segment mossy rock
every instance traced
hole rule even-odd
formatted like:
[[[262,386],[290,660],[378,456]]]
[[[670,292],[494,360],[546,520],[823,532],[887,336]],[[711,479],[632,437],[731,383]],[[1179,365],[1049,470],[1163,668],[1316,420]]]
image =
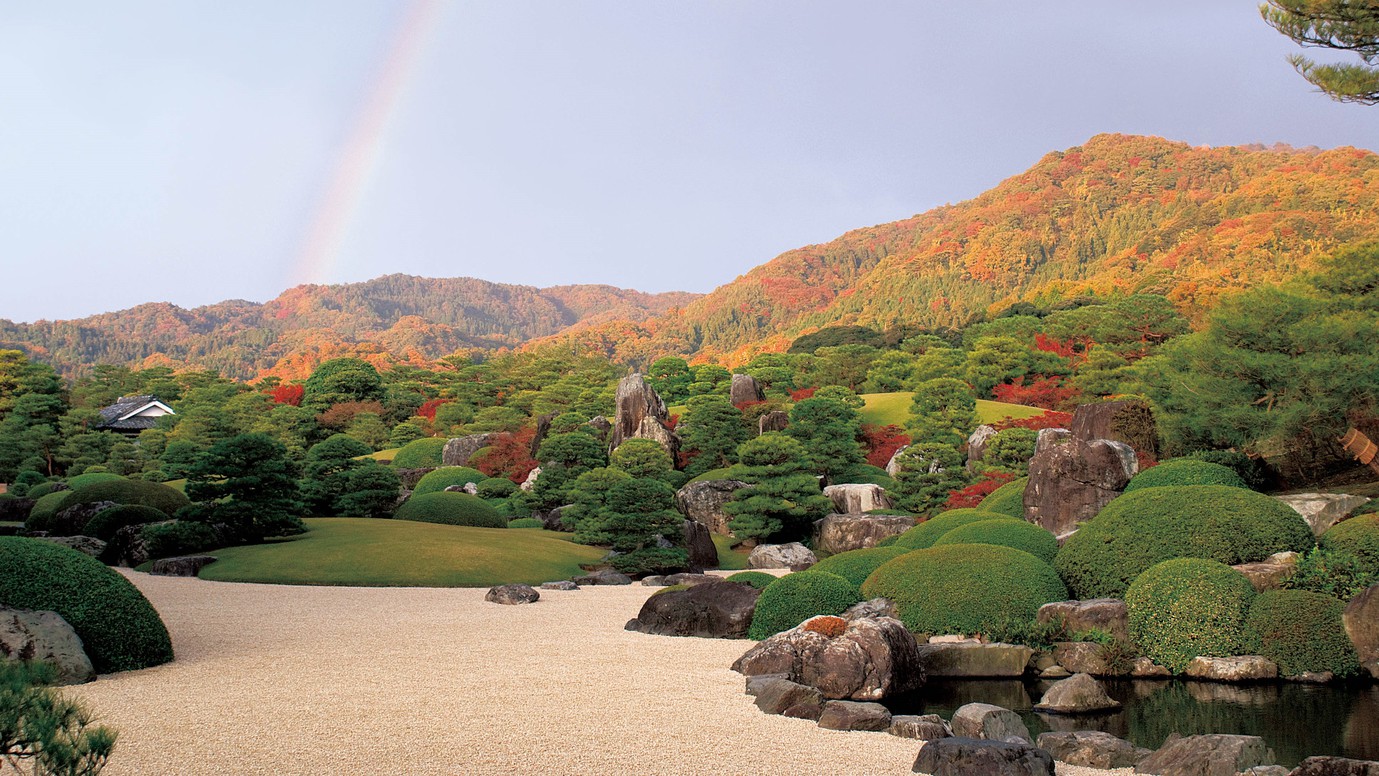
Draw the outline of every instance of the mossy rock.
[[[843,577],[859,588],[876,568],[890,560],[911,551],[909,548],[895,546],[858,549],[847,551],[830,556],[816,563],[810,570],[834,574]]]
[[[1256,592],[1245,576],[1219,561],[1197,558],[1177,558],[1156,564],[1139,575],[1125,593],[1130,637],[1150,659],[1180,674],[1194,658],[1200,656],[1230,656],[1246,654],[1252,650],[1245,619]]]
[[[770,584],[776,581],[779,578],[774,575],[758,571],[743,571],[727,576],[725,581],[745,584],[759,590],[763,589]]]
[[[460,526],[506,528],[509,522],[499,511],[479,497],[460,492],[447,492],[443,491],[412,496],[396,512],[395,519]]]
[[[1059,549],[1057,538],[1048,530],[1023,520],[1008,518],[969,523],[947,532],[934,543],[935,547],[948,544],[986,544],[1010,547],[1030,553],[1051,565]]]
[[[425,474],[418,482],[413,491],[413,496],[444,491],[448,487],[456,486],[461,487],[470,483],[477,484],[488,479],[488,476],[477,470],[469,467],[441,467]]]
[[[1334,525],[1323,534],[1319,543],[1324,550],[1347,552],[1357,558],[1362,568],[1369,573],[1379,574],[1379,514],[1368,514],[1348,519]]]
[[[1123,491],[1127,493],[1146,488],[1173,486],[1206,485],[1216,485],[1240,488],[1248,487],[1236,471],[1226,466],[1205,461],[1187,458],[1180,458],[1166,461],[1138,473],[1129,482]]]
[[[440,438],[424,438],[410,442],[399,449],[393,459],[392,463],[394,467],[401,469],[433,468],[442,466],[442,459],[444,448],[448,440]]]
[[[749,632],[749,638],[759,640],[794,627],[810,617],[821,615],[838,615],[861,600],[856,586],[841,576],[809,570],[783,576],[763,588],[757,602]]]
[[[1023,477],[1006,483],[991,493],[980,502],[977,508],[984,511],[998,513],[1021,519],[1025,518],[1023,500],[1024,492],[1028,483],[1028,477]]]
[[[1344,605],[1334,597],[1304,590],[1274,590],[1258,594],[1250,607],[1246,621],[1250,637],[1258,640],[1256,651],[1278,664],[1282,675],[1294,676],[1307,672],[1329,672],[1342,677],[1354,675],[1360,671],[1360,663],[1354,646],[1346,633],[1342,619]]]
[[[960,508],[944,512],[902,533],[895,545],[912,549],[924,549],[930,547],[944,534],[958,527],[972,523],[996,519],[1009,519],[1008,515],[991,512],[975,508]]]

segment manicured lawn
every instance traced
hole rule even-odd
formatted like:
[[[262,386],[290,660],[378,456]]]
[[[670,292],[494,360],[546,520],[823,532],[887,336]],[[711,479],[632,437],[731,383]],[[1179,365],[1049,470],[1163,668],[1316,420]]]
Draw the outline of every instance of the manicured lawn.
[[[564,536],[536,529],[473,528],[404,521],[358,518],[307,518],[308,534],[295,538],[261,545],[215,550],[218,561],[202,570],[201,577],[208,580],[319,585],[459,587],[483,587],[506,583],[536,584],[569,578],[583,573],[578,564],[595,562],[606,554],[606,550],[573,544]]]
[[[180,491],[185,491],[187,483],[187,479],[183,478],[181,479],[169,480],[160,484],[162,484]]]
[[[737,540],[731,537],[713,534],[712,538],[716,546],[719,560],[719,568],[723,570],[742,570],[747,568],[748,551],[733,550],[731,546]]]
[[[909,410],[913,394],[909,392],[862,394],[865,404],[860,413],[863,421],[880,425],[894,424],[903,427],[909,417]],[[993,423],[1008,417],[1019,419],[1037,416],[1045,412],[1042,408],[984,400],[977,400],[977,412],[982,423]]]
[[[380,462],[387,463],[391,463],[394,459],[397,453],[400,448],[392,448],[375,452],[366,456],[360,456],[363,458],[371,458]]]

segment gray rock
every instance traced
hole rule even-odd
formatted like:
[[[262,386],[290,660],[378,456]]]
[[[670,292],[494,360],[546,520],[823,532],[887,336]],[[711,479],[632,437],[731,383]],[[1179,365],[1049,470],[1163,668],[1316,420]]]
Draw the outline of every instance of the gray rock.
[[[1029,480],[1023,499],[1026,519],[1059,535],[1075,530],[1078,524],[1092,519],[1105,506],[1120,493],[1138,469],[1135,451],[1123,443],[1102,439],[1087,441],[1071,439],[1063,443],[1036,452],[1030,463]]]
[[[45,661],[55,664],[58,683],[66,685],[83,683],[95,680],[96,674],[80,639],[71,626],[57,612],[0,608],[0,661]]]
[[[1200,656],[1189,662],[1184,672],[1187,677],[1226,682],[1238,682],[1272,680],[1278,678],[1279,672],[1277,664],[1265,657],[1255,655],[1251,656],[1216,657]]]
[[[442,451],[442,466],[467,466],[472,455],[480,449],[489,445],[492,438],[492,434],[483,433],[474,434],[448,440]]]
[[[764,675],[750,676],[745,677],[745,691],[747,695],[755,697],[771,681],[778,679],[784,679],[788,680],[788,676],[784,674],[762,674]]]
[[[688,518],[705,526],[713,533],[729,536],[733,535],[728,527],[731,516],[722,508],[732,499],[734,492],[747,486],[747,483],[737,480],[707,480],[686,484],[676,494],[677,508]]]
[[[773,679],[759,686],[755,698],[755,704],[765,713],[817,720],[822,712],[824,701],[822,694],[815,688],[806,686],[784,679]]]
[[[1144,452],[1158,458],[1158,442],[1155,420],[1151,409],[1143,402],[1131,400],[1120,400],[1080,405],[1075,409],[1070,427],[1070,434],[1073,439],[1084,441],[1103,439],[1122,443],[1137,451]]]
[[[758,431],[759,435],[764,433],[785,431],[789,426],[789,417],[788,413],[779,410],[775,410],[764,414],[758,419]]]
[[[1236,565],[1231,567],[1247,577],[1257,592],[1281,589],[1284,583],[1295,574],[1299,560],[1298,552],[1278,552],[1264,561]]]
[[[1104,712],[1120,709],[1122,704],[1109,697],[1102,686],[1090,674],[1078,673],[1069,678],[1055,683],[1034,707],[1038,711],[1061,714],[1080,714]]]
[[[921,749],[912,767],[913,772],[941,776],[1054,776],[1055,770],[1053,758],[1046,752],[1030,745],[990,740],[980,740],[963,737],[951,737],[928,742]]]
[[[897,618],[897,611],[894,602],[886,598],[875,598],[852,605],[839,616],[847,620],[870,619],[882,617]]]
[[[604,445],[608,443],[612,428],[612,423],[602,415],[593,417],[586,425],[593,429],[596,435]]]
[[[540,588],[544,590],[572,591],[580,589],[578,584],[568,580],[561,580],[542,583]]]
[[[683,545],[687,552],[689,569],[693,571],[701,571],[718,567],[719,560],[716,546],[713,541],[711,533],[707,527],[698,522],[686,519],[682,521],[682,535]]]
[[[1128,640],[1127,608],[1123,600],[1109,598],[1053,602],[1041,606],[1037,614],[1037,621],[1042,624],[1062,621],[1065,630],[1070,634],[1082,633],[1094,629],[1103,631],[1119,639]]]
[[[1359,507],[1369,502],[1368,498],[1355,495],[1327,493],[1303,493],[1275,497],[1294,509],[1309,525],[1315,536],[1319,537],[1327,530]]]
[[[49,536],[70,536],[79,535],[90,520],[100,513],[117,505],[114,501],[101,501],[89,503],[78,504],[63,510],[56,515],[48,528]]]
[[[1106,647],[1096,642],[1059,642],[1054,645],[1052,655],[1056,663],[1074,674],[1082,673],[1098,676],[1110,676],[1117,675],[1110,664]]]
[[[972,472],[976,472],[980,467],[980,463],[984,457],[986,446],[998,433],[993,425],[984,424],[978,426],[969,437],[967,441],[967,469]]]
[[[911,691],[923,685],[924,674],[916,659],[916,646],[913,637],[898,620],[886,618],[848,621],[841,634],[831,637],[812,629],[811,622],[819,618],[811,618],[795,628],[776,634],[752,647],[732,665],[732,669],[745,675],[786,674],[792,681],[818,688],[826,698],[874,701]]]
[[[1150,754],[1150,750],[1137,747],[1127,741],[1101,731],[1045,732],[1038,737],[1037,746],[1047,751],[1057,761],[1077,766],[1104,769],[1133,767]]]
[[[904,445],[896,450],[888,462],[885,468],[887,475],[894,478],[899,473],[899,465],[898,458],[910,445]]]
[[[1070,430],[1059,428],[1049,428],[1039,430],[1036,437],[1036,445],[1035,449],[1036,453],[1048,450],[1071,441],[1072,437]]]
[[[738,406],[749,403],[765,401],[765,393],[760,383],[754,378],[749,375],[736,373],[731,376],[731,382],[729,396],[731,403]]]
[[[509,584],[490,588],[485,596],[485,601],[507,605],[514,605],[534,603],[540,599],[540,593],[527,584]]]
[[[952,733],[946,722],[936,713],[926,715],[896,715],[892,717],[888,732],[892,735],[899,737],[927,741],[950,737]]]
[[[119,528],[112,537],[100,559],[110,565],[133,568],[151,560],[151,554],[142,533],[147,525],[132,525]],[[164,521],[150,525],[165,525],[174,521]]]
[[[192,577],[196,577],[203,568],[217,560],[216,556],[204,555],[192,555],[158,559],[154,561],[150,568],[150,573],[154,575]]]
[[[883,539],[902,533],[915,525],[914,517],[908,516],[850,514],[832,514],[814,523],[814,546],[823,553],[836,554],[850,550],[874,547]],[[829,486],[831,488],[852,486]]]
[[[75,536],[52,536],[42,537],[41,540],[60,545],[98,559],[105,551],[108,543],[94,537],[77,535]]]
[[[961,677],[977,678],[1022,677],[1035,651],[1022,645],[996,643],[986,644],[975,642],[937,643],[931,642],[917,648],[920,663],[929,677]]]
[[[1379,583],[1366,589],[1352,599],[1344,609],[1343,618],[1344,628],[1355,647],[1361,663],[1373,678],[1379,679]]]
[[[637,436],[638,431],[643,425],[643,420],[649,418],[662,423],[668,419],[668,412],[662,399],[640,373],[634,373],[621,379],[618,384],[615,397],[616,411],[611,431],[610,447],[615,450],[624,440]]]
[[[573,577],[571,581],[580,586],[613,585],[631,585],[633,581],[629,576],[610,570],[603,570],[587,575]]]
[[[1298,768],[1291,772],[1290,776],[1379,776],[1379,761],[1364,761],[1339,757],[1320,756],[1303,759]]]
[[[568,505],[545,511],[536,511],[532,516],[542,521],[542,528],[547,531],[566,532],[573,532],[573,528],[565,524],[562,518],[564,513]]]
[[[779,545],[762,544],[753,548],[748,557],[748,568],[753,569],[770,569],[785,568],[795,571],[804,570],[817,563],[817,558],[813,552],[798,541]]]
[[[472,482],[468,482],[461,485],[451,485],[444,488],[444,492],[459,492],[471,495],[477,495],[477,485]]]
[[[659,586],[661,587],[668,586],[664,576],[652,575],[643,578],[640,583],[644,586]]]
[[[409,491],[414,490],[422,477],[435,470],[436,467],[427,467],[423,468],[415,468],[395,469],[398,475],[403,489]]]
[[[648,439],[656,442],[664,448],[673,460],[677,459],[680,448],[680,439],[676,434],[665,426],[662,420],[650,417],[644,417],[635,431],[629,438]]]
[[[957,709],[950,723],[954,736],[997,741],[1032,743],[1032,739],[1025,724],[1015,712],[1002,707],[984,703],[969,703]]]
[[[861,483],[843,483],[824,487],[822,493],[832,501],[835,511],[844,515],[861,515],[873,510],[893,508],[893,503],[887,496],[884,489],[880,485]]]
[[[698,573],[683,572],[667,575],[661,578],[662,584],[666,586],[679,585],[690,587],[698,585],[720,583],[725,580],[721,576]]]
[[[1170,678],[1173,674],[1168,668],[1154,663],[1149,657],[1142,657],[1136,658],[1132,665],[1130,675],[1135,678],[1151,679],[1154,678]]]
[[[635,621],[639,632],[657,635],[712,638],[746,638],[760,591],[747,585],[716,580],[713,584],[698,584],[683,590],[670,590],[651,595],[644,603]]]
[[[878,703],[835,700],[830,700],[825,703],[817,723],[820,728],[847,731],[886,731],[891,727],[892,715],[886,707]]]
[[[1262,738],[1251,736],[1213,734],[1181,737],[1176,734],[1169,734],[1162,747],[1135,766],[1136,773],[1164,776],[1233,776],[1250,768],[1275,764],[1274,755]]]
[[[538,466],[532,469],[522,483],[519,484],[519,489],[525,492],[529,492],[533,489],[535,484],[541,473],[541,467]]]

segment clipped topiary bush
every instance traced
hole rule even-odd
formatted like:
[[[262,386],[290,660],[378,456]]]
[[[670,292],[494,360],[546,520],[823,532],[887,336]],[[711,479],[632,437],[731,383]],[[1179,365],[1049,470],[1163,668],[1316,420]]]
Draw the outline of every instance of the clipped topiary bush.
[[[488,479],[488,476],[477,470],[467,467],[443,467],[427,473],[418,482],[413,491],[413,496],[443,491],[448,487],[457,486],[461,487],[469,483],[477,484]]]
[[[1228,565],[1260,561],[1279,551],[1307,552],[1315,543],[1309,526],[1293,509],[1278,500],[1243,488],[1215,485],[1146,488],[1118,497],[1065,541],[1053,564],[1076,598],[1121,597],[1133,579],[1149,567],[1166,560],[1189,557],[1217,560]]]
[[[1324,532],[1319,542],[1320,546],[1326,550],[1348,553],[1357,559],[1363,571],[1371,573],[1379,573],[1379,515],[1367,514],[1340,522]]]
[[[757,602],[749,632],[749,638],[759,640],[794,627],[809,618],[818,615],[837,615],[861,600],[856,586],[841,576],[809,570],[790,574],[777,579],[763,588]]]
[[[80,637],[96,671],[100,673],[137,669],[162,664],[174,659],[168,632],[158,614],[144,597],[127,579],[98,561],[80,552],[41,540],[13,537],[0,537],[0,604],[16,608],[56,611],[69,623]]]
[[[1028,477],[1023,477],[1006,483],[992,492],[981,501],[977,508],[983,511],[992,512],[1017,518],[1023,519],[1024,515],[1023,495],[1028,483]]]
[[[1009,547],[980,544],[949,544],[907,553],[883,564],[862,585],[861,591],[866,598],[885,597],[895,602],[899,617],[909,630],[918,633],[939,633],[979,634],[1033,622],[1040,606],[1046,603],[1068,599],[1067,590],[1049,565],[1029,553]]]
[[[83,535],[95,537],[108,542],[120,528],[132,525],[140,525],[169,520],[169,515],[154,508],[140,505],[120,505],[103,510],[91,519],[82,530]]]
[[[911,551],[906,547],[888,546],[851,550],[828,557],[815,564],[809,570],[834,574],[843,577],[859,588],[876,568],[890,560]]]
[[[763,589],[770,584],[776,581],[778,577],[764,572],[756,571],[743,571],[727,576],[725,581],[745,584],[759,590]]]
[[[1232,656],[1249,653],[1250,645],[1245,622],[1255,591],[1246,577],[1223,563],[1201,558],[1178,558],[1156,564],[1138,576],[1125,594],[1130,637],[1151,660],[1180,674],[1196,656]]]
[[[107,501],[120,505],[139,505],[151,507],[171,516],[191,502],[185,494],[171,487],[156,483],[119,478],[115,480],[100,481],[76,490],[60,492],[60,498],[51,504],[51,511],[46,507],[41,514],[38,508],[43,501],[35,506],[26,525],[30,530],[51,530],[54,517],[65,510],[78,505]]]
[[[544,524],[542,520],[532,517],[510,519],[507,524],[507,528],[543,528]]]
[[[477,483],[477,495],[487,500],[503,499],[518,491],[518,486],[509,479],[501,477],[495,477],[485,479]]]
[[[1059,549],[1057,539],[1051,532],[1037,525],[1011,518],[969,523],[947,532],[936,541],[933,546],[952,544],[984,544],[1004,546],[1027,552],[1051,565]]]
[[[58,507],[71,491],[62,490],[46,493],[36,499],[25,522],[25,529],[29,531],[48,531],[58,511]],[[43,486],[38,487],[31,490],[37,490]]]
[[[56,492],[69,490],[65,483],[53,482],[44,482],[33,486],[29,490],[26,495],[27,498],[36,500]]]
[[[399,449],[393,459],[393,464],[396,468],[403,469],[432,468],[442,466],[442,455],[447,439],[439,438],[423,438],[408,443]]]
[[[1251,458],[1247,454],[1235,451],[1215,450],[1191,452],[1185,458],[1204,461],[1225,466],[1232,469],[1251,490],[1263,490],[1269,486],[1271,477],[1269,469],[1262,459]]]
[[[892,535],[882,539],[877,542],[876,547],[887,547],[896,546],[899,539],[899,535]]]
[[[1218,464],[1190,458],[1180,458],[1162,462],[1135,475],[1124,488],[1125,493],[1147,488],[1171,486],[1206,485],[1216,485],[1240,488],[1248,488],[1242,478],[1231,468]]]
[[[395,519],[463,526],[499,528],[508,527],[507,519],[492,506],[478,497],[465,493],[444,491],[411,496],[396,512]]]
[[[1257,652],[1277,663],[1283,676],[1294,676],[1307,672],[1330,672],[1343,677],[1358,673],[1360,666],[1357,653],[1344,628],[1342,620],[1344,604],[1328,595],[1300,590],[1273,590],[1257,595],[1249,609],[1246,621],[1249,636],[1257,640]]]
[[[115,474],[104,472],[89,472],[66,479],[69,488],[73,490],[77,490],[81,488],[101,482],[119,481],[125,478]]]
[[[170,522],[146,525],[140,532],[150,558],[157,559],[197,553],[222,545],[220,538],[210,526],[201,522],[185,520],[178,520]]]
[[[1009,519],[1008,515],[990,512],[974,508],[960,508],[944,512],[904,532],[896,542],[896,546],[906,547],[910,549],[924,549],[930,547],[944,534],[958,527],[972,523],[996,519]]]

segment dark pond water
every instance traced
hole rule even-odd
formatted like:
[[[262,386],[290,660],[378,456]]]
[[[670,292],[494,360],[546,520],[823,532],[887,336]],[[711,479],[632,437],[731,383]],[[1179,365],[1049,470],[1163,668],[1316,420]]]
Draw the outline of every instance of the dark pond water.
[[[1115,714],[1067,716],[1037,713],[1031,708],[1051,683],[1042,681],[998,680],[932,680],[919,693],[889,700],[886,705],[896,714],[940,714],[947,718],[961,705],[972,702],[993,703],[1019,712],[1033,735],[1052,730],[1100,730],[1155,750],[1172,731],[1184,735],[1219,733],[1261,736],[1274,750],[1280,764],[1292,768],[1307,756],[1336,755],[1362,759],[1379,759],[1379,684],[1312,685],[1293,683],[1237,685],[1190,681],[1103,681],[1109,695],[1123,704],[1123,709]]]

